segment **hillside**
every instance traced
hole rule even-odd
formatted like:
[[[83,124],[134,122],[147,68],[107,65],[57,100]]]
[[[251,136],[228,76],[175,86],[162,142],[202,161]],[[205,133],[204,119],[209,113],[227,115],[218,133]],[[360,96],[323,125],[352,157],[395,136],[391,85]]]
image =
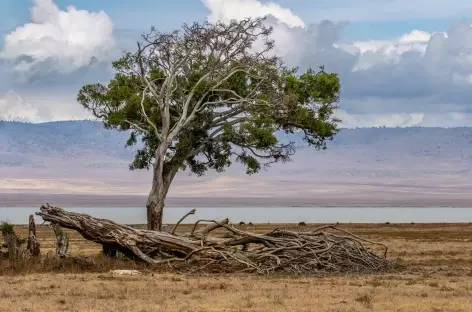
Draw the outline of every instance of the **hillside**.
[[[34,124],[15,122],[0,122],[0,167],[41,167],[52,168],[64,161],[88,159],[84,164],[99,164],[108,165],[126,163],[132,159],[134,148],[124,148],[128,133],[104,129],[103,125],[99,122],[91,121],[65,121]],[[396,163],[403,167],[412,165],[401,161],[417,159],[422,163],[432,161],[455,164],[461,163],[466,164],[472,162],[472,128],[374,128],[342,129],[332,142],[328,142],[328,150],[317,154],[323,154],[340,159],[347,158],[356,162],[372,164],[377,163]],[[281,135],[284,140],[294,140],[303,148],[303,140],[295,135],[288,137]],[[310,148],[310,154],[315,152]]]
[[[0,167],[34,167],[53,168],[63,162],[77,161],[85,166],[119,166],[125,161],[129,161],[133,155],[133,149],[124,147],[127,137],[127,133],[115,131],[106,130],[100,122],[88,121],[64,121],[62,122],[55,122],[35,124],[16,122],[0,122]]]
[[[212,172],[200,178],[183,173],[179,174],[170,192],[170,196],[205,197],[236,196],[291,198],[306,198],[328,203],[345,201],[347,205],[357,203],[355,199],[364,198],[362,202],[377,203],[379,198],[407,202],[442,198],[447,203],[449,199],[472,201],[469,191],[472,187],[472,128],[364,128],[360,129],[342,129],[333,141],[328,143],[328,150],[318,152],[310,148],[300,148],[291,163],[273,165],[269,171],[247,177],[237,164],[221,174]],[[133,156],[133,149],[123,147],[127,138],[126,133],[103,129],[102,123],[90,121],[66,121],[37,124],[0,121],[0,192],[21,193],[101,194],[144,195],[148,192],[150,174],[146,171],[129,172],[127,168]],[[301,138],[296,136],[290,138],[303,146]]]

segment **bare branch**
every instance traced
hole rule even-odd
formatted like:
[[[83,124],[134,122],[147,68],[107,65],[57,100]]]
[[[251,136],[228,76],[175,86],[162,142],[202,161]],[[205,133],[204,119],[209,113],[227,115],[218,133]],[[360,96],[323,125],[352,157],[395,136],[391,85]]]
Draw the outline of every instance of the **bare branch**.
[[[170,233],[173,235],[175,234],[175,231],[179,225],[184,219],[190,215],[191,215],[195,214],[196,210],[194,209],[192,209],[192,210],[186,213],[176,224],[173,228]]]
[[[141,111],[147,122],[154,130],[154,132],[157,138],[162,139],[156,124],[153,122],[151,120],[146,113],[144,106],[144,102],[146,93],[146,90],[149,88],[147,87],[143,90],[142,94],[142,98],[140,103]],[[148,133],[150,132],[146,131],[144,132]]]
[[[126,119],[124,119],[124,122],[128,123],[128,124],[136,129],[141,131],[145,133],[149,133],[149,131]]]

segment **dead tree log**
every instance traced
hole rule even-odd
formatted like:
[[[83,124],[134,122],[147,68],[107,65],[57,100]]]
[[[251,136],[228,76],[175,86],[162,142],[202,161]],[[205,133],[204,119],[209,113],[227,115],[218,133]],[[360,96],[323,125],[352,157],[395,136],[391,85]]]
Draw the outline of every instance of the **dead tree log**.
[[[8,255],[10,267],[16,267],[19,256],[18,247],[18,243],[16,235],[15,235],[11,233],[6,233],[8,234],[4,235],[4,239],[8,249]]]
[[[30,215],[29,218],[29,233],[28,237],[27,248],[31,256],[36,257],[40,256],[40,244],[37,239],[36,234],[36,227],[34,219],[34,215]]]
[[[67,257],[68,254],[69,240],[67,233],[64,232],[59,224],[55,222],[52,222],[51,225],[54,231],[56,238],[56,254],[59,258],[63,258]]]
[[[10,267],[15,268],[17,265],[19,260],[25,258],[24,248],[22,246],[26,241],[17,236],[12,225],[7,222],[0,222],[0,231],[2,234],[5,244],[1,247],[7,247],[8,251],[8,256]]]
[[[228,223],[227,219],[221,221],[209,220],[210,224],[197,230],[197,224],[206,220],[198,220],[190,233],[178,235],[165,232],[142,230],[119,224],[110,220],[94,218],[85,214],[68,212],[61,208],[46,205],[40,207],[40,212],[35,213],[47,221],[57,224],[65,228],[76,230],[85,238],[100,244],[116,246],[121,252],[128,256],[152,265],[165,264],[191,271],[204,270],[231,272],[255,272],[263,274],[278,272],[288,272],[302,274],[321,274],[347,272],[361,272],[366,273],[383,272],[393,269],[394,264],[386,258],[387,246],[372,242],[332,226],[326,226],[304,232],[295,232],[279,229],[263,234],[256,234],[238,229]],[[384,248],[384,257],[378,256],[374,250],[365,246],[367,244]],[[231,234],[218,236],[211,234],[218,229]],[[329,231],[338,231],[336,234]]]

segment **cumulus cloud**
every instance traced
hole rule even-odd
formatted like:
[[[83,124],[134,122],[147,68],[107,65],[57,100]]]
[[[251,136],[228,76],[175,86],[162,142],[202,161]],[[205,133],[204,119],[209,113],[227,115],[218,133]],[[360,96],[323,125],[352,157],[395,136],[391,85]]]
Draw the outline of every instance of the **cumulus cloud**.
[[[324,65],[326,70],[338,73],[341,79],[342,88],[339,114],[345,127],[369,126],[452,125],[472,126],[472,28],[468,20],[458,20],[443,32],[431,33],[416,29],[396,38],[376,40],[346,42],[341,40],[346,23],[325,20],[315,24],[309,24],[290,10],[270,1],[246,0],[201,0],[210,12],[208,17],[210,21],[268,16],[266,22],[274,28],[275,53],[283,57],[287,65],[305,69]],[[3,48],[0,52],[0,95],[4,92],[0,118],[22,118],[40,120],[74,119],[87,116],[75,100],[76,91],[84,84],[99,81],[106,82],[111,76],[110,61],[118,56],[120,50],[117,46],[132,49],[139,34],[117,36],[113,31],[113,24],[105,12],[90,12],[70,7],[62,11],[50,0],[34,0],[30,22],[19,27],[4,36]],[[399,8],[415,1],[394,0],[383,6]],[[341,6],[350,7],[347,1]],[[457,5],[461,1],[450,0]],[[334,18],[328,14],[319,16]],[[11,89],[18,93],[6,93]],[[324,13],[322,9],[315,14]]]
[[[472,125],[471,118],[456,118],[472,111],[472,27],[467,20],[459,20],[452,24],[445,32],[431,33],[420,30],[413,30],[402,36],[385,40],[342,42],[340,38],[346,24],[342,22],[323,21],[316,24],[285,22],[295,20],[292,11],[288,16],[286,9],[268,2],[237,0],[202,0],[211,12],[209,17],[223,19],[243,17],[268,16],[267,23],[274,27],[273,38],[276,44],[276,53],[284,58],[288,65],[303,68],[324,65],[326,70],[338,73],[342,82],[341,105],[343,110],[340,114],[345,126],[378,125],[400,126],[442,124]],[[234,13],[236,6],[240,15]]]
[[[74,120],[93,119],[93,116],[76,102],[75,97],[75,92],[65,91],[48,92],[40,91],[19,93],[10,89],[9,91],[0,94],[0,120],[14,121],[31,122],[35,123],[40,122],[56,121],[61,120]]]
[[[0,94],[0,120],[14,121],[33,122],[42,121],[42,119],[38,110],[38,109],[28,102],[23,99],[19,94],[13,91],[9,91],[4,94]]]
[[[64,73],[68,73],[81,67],[86,66],[93,62],[107,59],[109,51],[114,47],[113,32],[113,23],[105,12],[90,12],[83,10],[79,10],[72,6],[68,7],[66,11],[62,11],[50,0],[34,0],[34,5],[31,9],[31,22],[17,28],[4,37],[4,47],[0,54],[0,58],[11,60],[14,70],[21,72],[30,72],[42,63],[48,61],[49,69]]]
[[[286,24],[291,27],[304,26],[304,23],[301,18],[294,14],[290,9],[284,8],[274,2],[263,3],[257,0],[201,0],[204,4],[211,12],[209,19],[212,22],[220,20],[221,21],[228,21],[232,19],[238,20],[250,17],[263,17],[267,15],[272,15],[279,21]]]
[[[83,84],[109,80],[111,74],[110,69],[110,60],[120,52],[114,39],[113,24],[105,12],[91,12],[78,9],[72,6],[63,11],[59,9],[52,0],[34,0],[30,13],[30,22],[20,26],[3,36],[3,50],[0,50],[0,120],[15,120],[36,122],[66,119],[81,119],[88,116],[81,106],[76,103],[75,97],[78,90]]]

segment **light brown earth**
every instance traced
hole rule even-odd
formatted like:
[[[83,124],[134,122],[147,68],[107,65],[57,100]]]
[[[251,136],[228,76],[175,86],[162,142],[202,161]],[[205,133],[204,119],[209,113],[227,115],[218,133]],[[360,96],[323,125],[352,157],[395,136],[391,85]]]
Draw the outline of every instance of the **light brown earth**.
[[[369,239],[381,241],[390,247],[389,257],[409,266],[405,271],[380,275],[317,277],[226,275],[186,276],[160,271],[138,276],[114,276],[107,272],[113,268],[136,268],[135,264],[106,261],[99,263],[93,272],[79,272],[71,268],[52,272],[47,270],[42,273],[12,272],[6,268],[6,262],[0,263],[0,311],[48,311],[233,311],[312,311],[355,312],[359,311],[432,312],[472,312],[472,224],[415,224],[391,225],[341,224],[340,227]],[[75,254],[95,255],[100,252],[99,246],[84,240],[76,232],[71,232],[70,251]],[[39,227],[38,234],[44,253],[55,248],[51,228]],[[256,232],[266,231],[277,225],[254,225],[245,228]],[[22,237],[26,233],[24,228],[17,227],[17,231]],[[296,229],[294,225],[284,225]]]

